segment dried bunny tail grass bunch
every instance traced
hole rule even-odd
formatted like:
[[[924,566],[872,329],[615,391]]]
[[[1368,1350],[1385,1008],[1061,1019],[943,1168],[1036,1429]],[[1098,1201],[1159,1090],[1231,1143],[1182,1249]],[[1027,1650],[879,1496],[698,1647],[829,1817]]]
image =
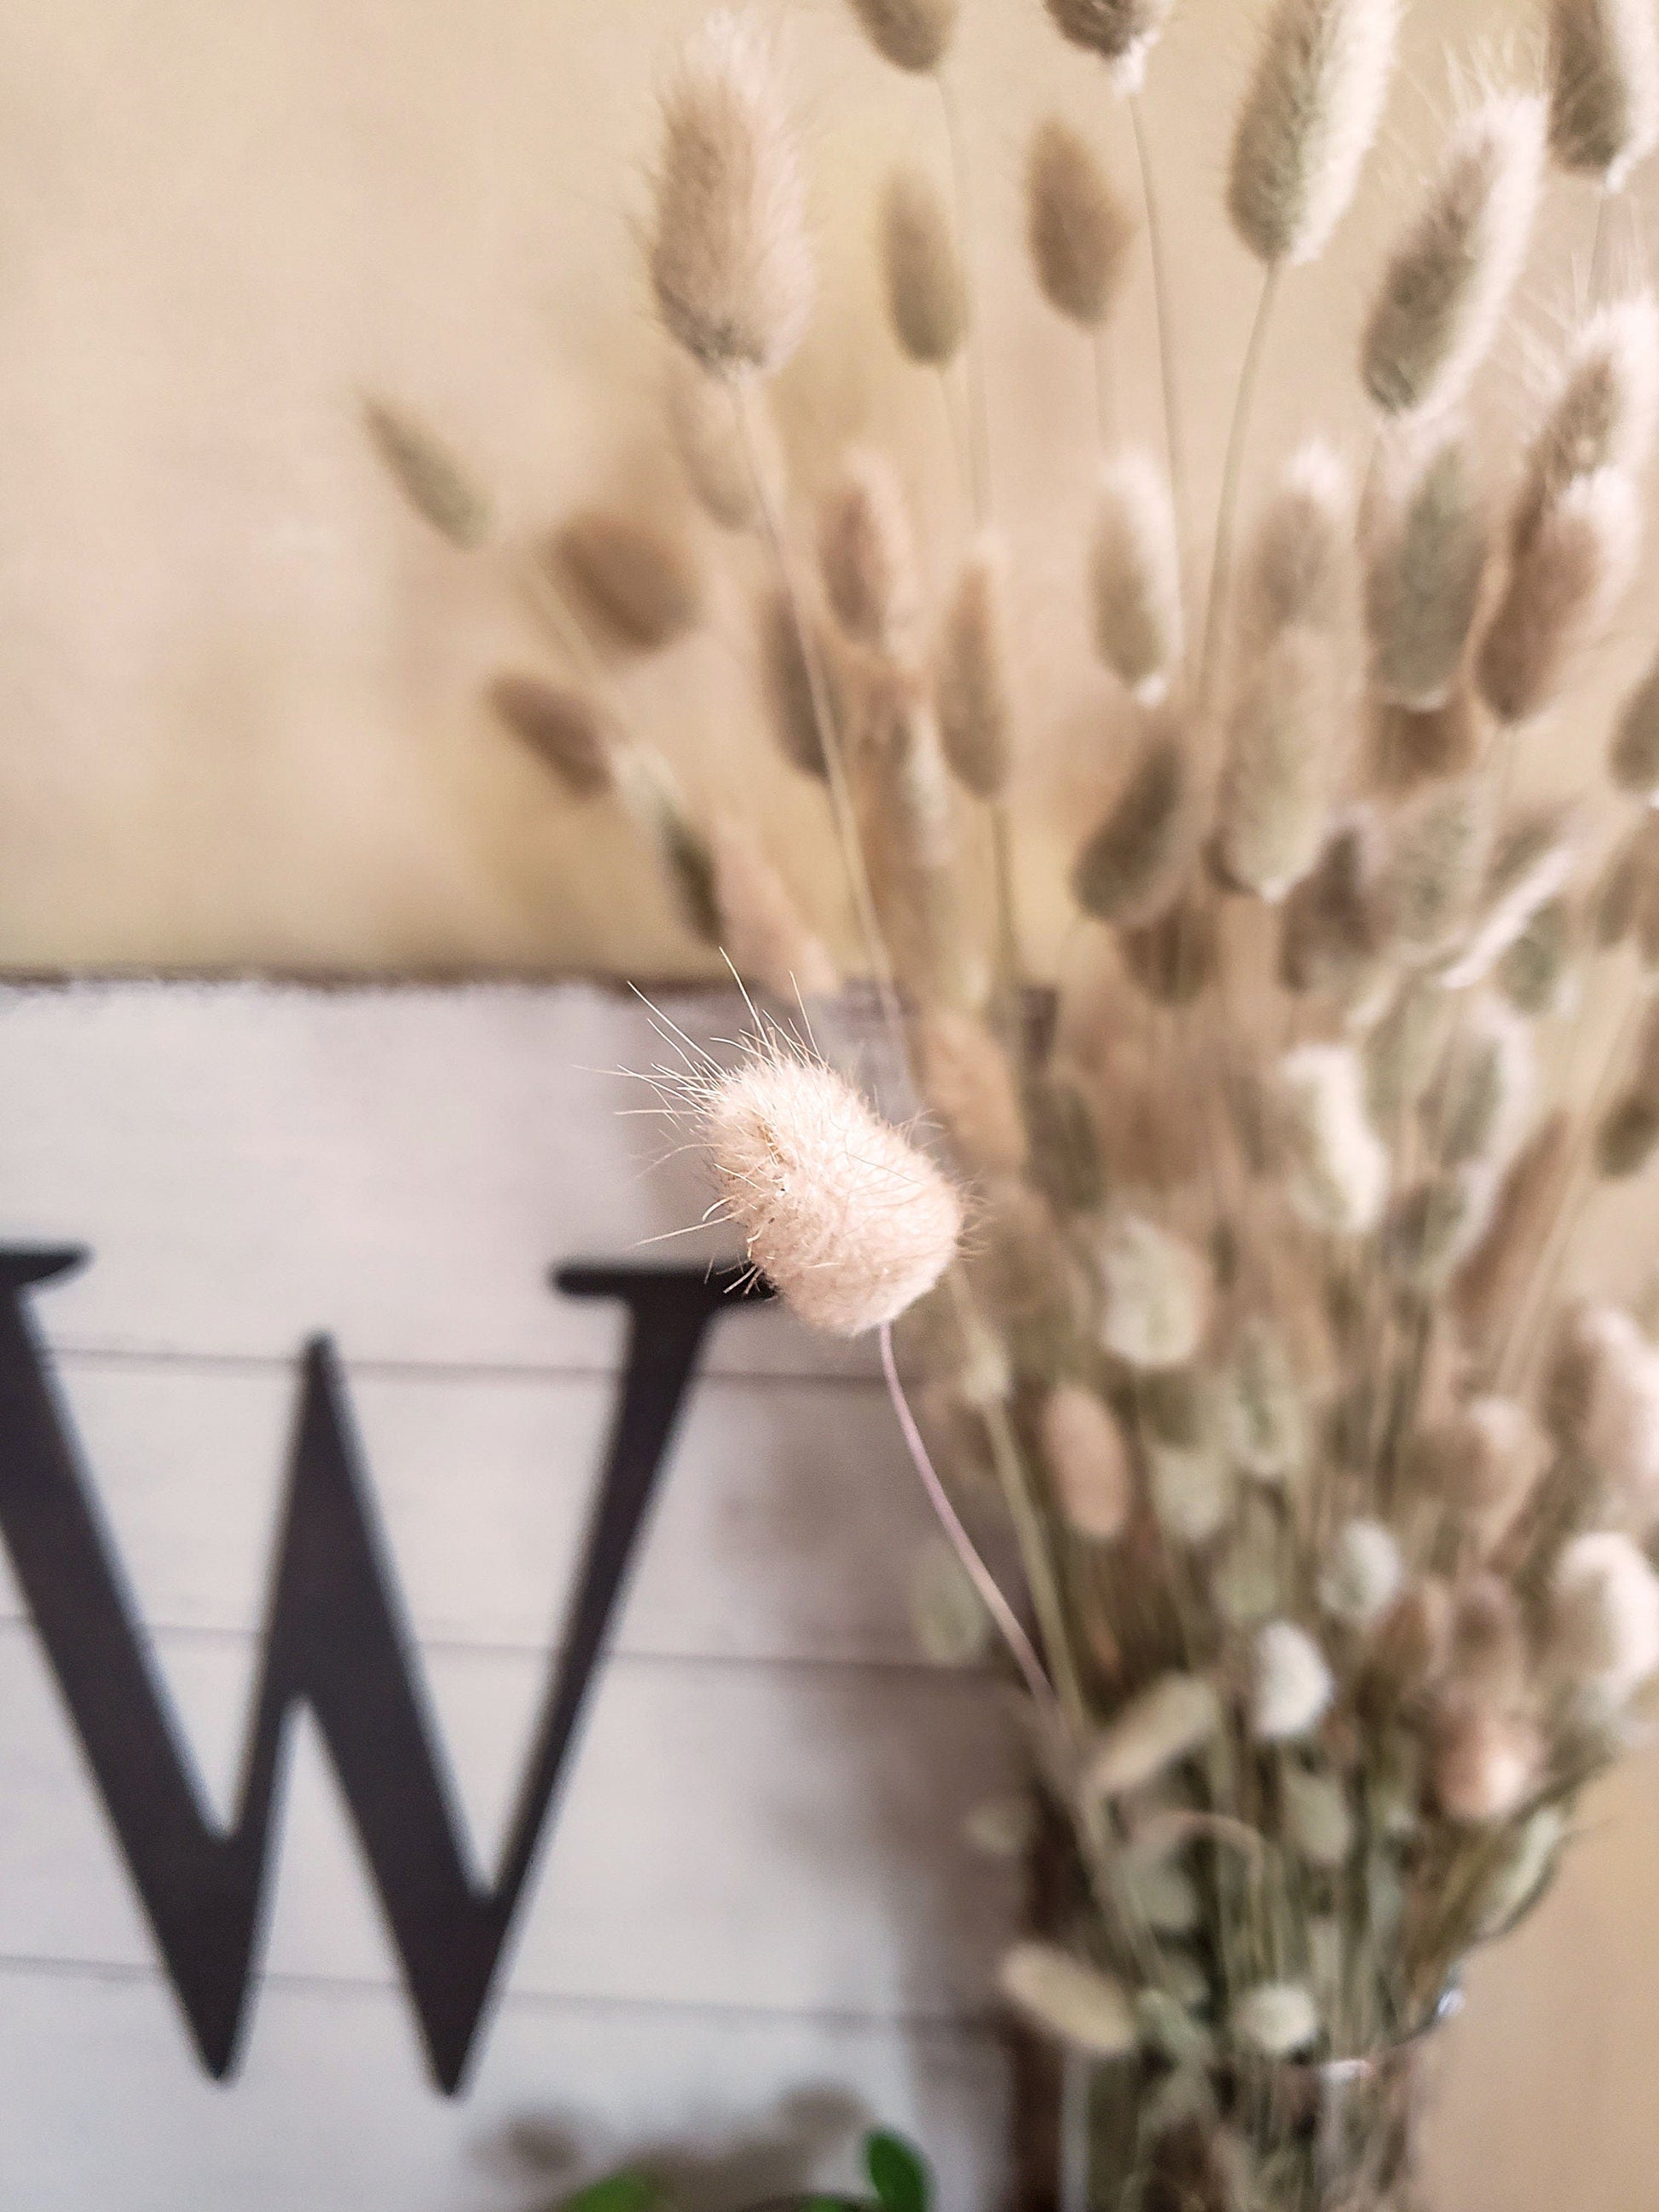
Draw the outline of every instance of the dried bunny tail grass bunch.
[[[1365,520],[1364,604],[1371,686],[1377,698],[1423,713],[1444,704],[1458,677],[1479,609],[1490,548],[1490,527],[1464,426],[1443,417],[1425,430],[1414,428],[1388,452]]]
[[[1640,498],[1629,477],[1616,468],[1601,468],[1575,479],[1547,506],[1514,554],[1505,592],[1482,642],[1477,666],[1481,693],[1496,715],[1508,724],[1528,720],[1551,704],[1576,657],[1601,635],[1631,582],[1639,550],[1642,521]]]
[[[1114,190],[1104,167],[1082,134],[1056,115],[1040,123],[1031,143],[1026,178],[1028,242],[1039,286],[1053,307],[1084,328],[1096,328],[1106,321],[1121,285],[1135,224]]]
[[[1336,766],[1335,739],[1343,701],[1329,640],[1304,626],[1285,630],[1259,654],[1231,711],[1213,850],[1218,871],[1228,884],[1274,903],[1313,868],[1323,844]]]
[[[1091,551],[1090,585],[1094,641],[1101,659],[1142,703],[1156,703],[1166,692],[1182,653],[1181,574],[1176,522],[1168,477],[1149,453],[1137,449],[1115,457],[1102,473]]]
[[[936,70],[948,48],[956,27],[959,0],[849,0],[849,4],[872,47],[892,65],[910,73],[923,74]]]
[[[908,163],[891,173],[883,199],[881,218],[882,256],[890,320],[900,346],[909,358],[922,365],[942,368],[951,362],[962,346],[969,325],[968,299],[950,216],[938,186],[924,170]]]
[[[1106,63],[1116,88],[1126,94],[1138,91],[1144,79],[1147,61],[1173,9],[1175,0],[1046,0],[1048,13],[1061,34],[1073,44],[1097,54]]]
[[[1448,405],[1461,395],[1487,353],[1523,260],[1533,222],[1542,172],[1544,126],[1541,101],[1528,94],[1494,92],[1460,122],[1429,197],[1389,260],[1363,341],[1362,371],[1367,391],[1386,415],[1401,416]]]
[[[1352,494],[1348,471],[1340,457],[1322,438],[1307,440],[1292,455],[1251,537],[1242,573],[1238,617],[1241,654],[1245,659],[1285,629],[1299,625],[1321,633],[1340,634],[1349,617],[1353,599]]]
[[[890,466],[881,454],[866,449],[850,455],[820,507],[817,537],[819,563],[826,598],[843,632],[855,642],[881,653],[896,653],[915,630],[920,603],[914,540],[903,494]]]
[[[1659,139],[1659,38],[1650,0],[1551,0],[1549,20],[1549,140],[1552,151],[1562,167],[1599,178],[1606,190],[1618,191]]]
[[[934,1163],[872,1111],[849,1084],[826,1066],[771,1043],[736,1070],[690,1085],[726,1206],[744,1232],[750,1258],[802,1320],[832,1334],[851,1337],[894,1320],[934,1285],[952,1261],[963,1223],[960,1199]]]
[[[1268,267],[1308,262],[1319,255],[1347,208],[1382,115],[1393,63],[1398,14],[1396,0],[1281,0],[1272,19],[1232,143],[1229,210],[1243,243]]]
[[[739,823],[724,819],[714,823],[710,838],[714,869],[714,897],[720,921],[722,947],[738,975],[786,1000],[831,996],[839,988],[838,970],[821,939],[808,928],[789,890],[751,833]]]
[[[709,372],[725,377],[774,373],[794,352],[810,315],[815,283],[795,148],[763,33],[749,17],[724,10],[708,18],[684,49],[662,102],[662,134],[650,268],[659,313],[669,334]]]

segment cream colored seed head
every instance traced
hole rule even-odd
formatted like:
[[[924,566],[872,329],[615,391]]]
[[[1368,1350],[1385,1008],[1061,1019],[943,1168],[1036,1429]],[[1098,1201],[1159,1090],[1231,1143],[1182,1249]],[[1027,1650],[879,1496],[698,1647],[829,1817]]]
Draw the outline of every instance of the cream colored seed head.
[[[1109,1542],[1122,1535],[1133,1504],[1132,1471],[1127,1443],[1115,1415],[1097,1392],[1068,1382],[1048,1392],[1039,1419],[1043,1457],[1061,1510],[1074,1530],[1095,1541]]]
[[[848,1084],[820,1063],[768,1052],[711,1084],[700,1102],[703,1129],[727,1206],[745,1233],[750,1255],[800,1318],[836,1335],[854,1336],[896,1318],[939,1280],[955,1255],[963,1220],[961,1200],[933,1162],[872,1111]]]
[[[722,10],[708,17],[687,44],[665,94],[651,271],[659,314],[668,332],[709,372],[727,377],[775,372],[795,351],[811,312],[814,280],[795,149],[763,34],[753,20]]]
[[[843,631],[855,641],[884,653],[894,653],[915,630],[919,601],[914,544],[904,496],[890,465],[878,453],[866,450],[851,455],[820,507],[818,534],[819,561],[826,596]]]
[[[1103,471],[1091,555],[1090,580],[1094,640],[1101,659],[1142,703],[1154,704],[1164,696],[1182,651],[1180,560],[1172,500],[1166,474],[1148,453],[1134,449],[1116,458]]]
[[[1321,1649],[1306,1630],[1288,1620],[1274,1620],[1261,1626],[1252,1641],[1249,1708],[1250,1735],[1260,1742],[1283,1742],[1297,1740],[1312,1731],[1327,1710],[1334,1694],[1334,1679]]]
[[[1299,626],[1282,631],[1260,654],[1248,672],[1229,718],[1214,847],[1217,863],[1226,881],[1273,904],[1281,900],[1318,860],[1327,824],[1337,762],[1335,740],[1342,704],[1333,642],[1316,630]]]
[[[1404,441],[1389,457],[1367,520],[1364,599],[1373,690],[1382,698],[1422,712],[1443,704],[1453,690],[1476,615],[1489,552],[1490,530],[1462,425],[1446,418]]]
[[[978,799],[992,801],[1005,791],[1010,770],[1013,720],[1006,611],[1006,557],[1000,540],[989,531],[981,533],[966,553],[942,626],[936,653],[935,703],[945,757],[959,781]]]
[[[1543,514],[1524,544],[1516,550],[1505,592],[1483,641],[1477,665],[1481,691],[1495,714],[1509,724],[1528,720],[1551,704],[1576,656],[1599,637],[1631,582],[1639,547],[1642,520],[1639,498],[1631,480],[1620,470],[1605,468],[1574,479]]]
[[[1347,621],[1352,602],[1352,491],[1347,469],[1334,449],[1321,438],[1308,439],[1292,455],[1253,534],[1240,579],[1240,654],[1247,659],[1286,629],[1297,625],[1322,633],[1340,634]]]
[[[1576,1537],[1563,1550],[1552,1583],[1549,1656],[1570,1681],[1598,1687],[1614,1698],[1626,1698],[1659,1668],[1659,1579],[1639,1548],[1624,1534],[1603,1531]]]
[[[1004,1996],[1030,2024],[1063,2043],[1099,2058],[1121,2058],[1134,2050],[1139,2035],[1133,2007],[1122,1985],[1087,1962],[1043,1942],[1027,1941],[1015,1946],[1002,1960],[998,1978]]]
[[[1544,111],[1533,95],[1493,93],[1460,123],[1426,202],[1390,258],[1364,336],[1362,366],[1366,389],[1384,413],[1398,416],[1446,406],[1460,397],[1491,345],[1507,299],[1522,267],[1537,200],[1542,166]]]
[[[1099,1739],[1085,1771],[1085,1785],[1097,1796],[1109,1797],[1139,1789],[1201,1747],[1215,1733],[1223,1719],[1220,1702],[1213,1686],[1200,1676],[1187,1674],[1168,1674],[1157,1679],[1121,1708]]]
[[[1268,23],[1259,62],[1235,133],[1231,160],[1228,207],[1245,246],[1269,267],[1316,258],[1347,208],[1382,115],[1393,63],[1398,11],[1395,0],[1280,0]]]
[[[902,349],[917,364],[945,368],[959,351],[969,325],[968,297],[950,216],[937,185],[926,172],[908,163],[896,170],[889,180],[882,209],[883,258],[890,321]]]
[[[1027,215],[1030,252],[1041,289],[1055,310],[1087,329],[1105,322],[1121,285],[1134,232],[1133,221],[1115,191],[1104,167],[1083,135],[1057,115],[1043,120],[1033,137],[1027,168]]]
[[[759,494],[735,414],[731,389],[680,349],[669,350],[666,386],[666,415],[675,450],[690,487],[703,510],[720,528],[736,532],[751,528],[757,520]],[[782,463],[767,412],[756,405],[750,416],[761,443],[758,463],[763,483],[772,491],[782,482]]]
[[[1448,1819],[1462,1826],[1485,1826],[1510,1817],[1524,1802],[1539,1780],[1544,1749],[1534,1723],[1477,1692],[1459,1690],[1444,1696],[1436,1711],[1432,1733],[1431,1778],[1439,1808]]]
[[[1359,1235],[1376,1225],[1386,1200],[1390,1174],[1389,1152],[1366,1114],[1363,1068],[1353,1049],[1345,1045],[1310,1044],[1295,1048],[1279,1065],[1289,1163],[1288,1194],[1294,1207],[1310,1224],[1339,1235]]]
[[[1026,1129],[1014,1077],[1006,1055],[993,1034],[975,1018],[949,1008],[933,1008],[921,1017],[920,1044],[922,1092],[969,1168],[989,1173],[1016,1174],[1024,1167],[1028,1149]]]
[[[752,834],[742,823],[728,819],[716,821],[711,834],[717,906],[720,919],[722,948],[740,976],[787,1000],[833,995],[840,986],[836,969],[821,939],[808,928],[788,889]]]
[[[1556,159],[1565,168],[1599,177],[1608,190],[1619,190],[1659,138],[1659,39],[1650,0],[1551,0],[1549,46],[1550,144]]]
[[[883,58],[897,68],[919,75],[937,70],[954,33],[960,0],[850,0],[851,7],[870,43]]]
[[[1179,1237],[1140,1216],[1127,1212],[1115,1217],[1103,1232],[1097,1257],[1104,1304],[1101,1340],[1108,1352],[1136,1369],[1155,1370],[1182,1366],[1194,1356],[1205,1335],[1210,1312],[1212,1285],[1209,1267],[1200,1254]]]
[[[1138,90],[1144,76],[1147,58],[1172,11],[1176,0],[1046,0],[1049,14],[1060,32],[1071,42],[1098,55],[1106,62],[1116,90],[1125,94]]]

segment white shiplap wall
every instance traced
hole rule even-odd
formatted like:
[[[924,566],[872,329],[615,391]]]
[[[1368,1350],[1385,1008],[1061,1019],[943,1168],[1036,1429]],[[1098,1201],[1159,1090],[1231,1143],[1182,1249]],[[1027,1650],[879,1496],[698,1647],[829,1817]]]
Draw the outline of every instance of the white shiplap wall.
[[[221,2087],[201,2074],[9,1571],[0,1567],[0,2152],[4,2202],[46,2212],[229,2204],[253,2212],[528,2212],[553,2186],[526,2146],[566,2137],[591,2162],[677,2136],[732,2158],[738,2191],[792,2177],[774,2138],[817,2138],[818,2180],[841,2174],[859,2112],[915,2130],[938,2159],[947,2205],[988,2202],[1003,2160],[1006,2072],[987,2009],[988,1964],[1013,1906],[1010,1877],[962,1847],[963,1815],[1009,1771],[1012,1752],[989,1683],[919,1663],[905,1617],[906,1565],[926,1524],[875,1382],[769,1310],[722,1320],[687,1411],[562,1802],[464,2100],[430,2089],[377,1905],[314,1728],[301,1724],[280,1841],[264,1981],[238,2080]],[[665,1147],[619,1071],[662,1056],[637,1005],[582,988],[318,993],[264,987],[114,986],[0,993],[0,1243],[88,1243],[92,1265],[35,1299],[102,1503],[213,1803],[228,1809],[241,1747],[303,1340],[333,1334],[477,1864],[492,1865],[598,1473],[621,1340],[621,1309],[559,1300],[545,1280],[555,1262],[641,1256],[641,1240],[699,1218],[707,1198],[693,1160],[647,1166]],[[731,1009],[716,1000],[673,1011],[713,1034],[731,1027]]]

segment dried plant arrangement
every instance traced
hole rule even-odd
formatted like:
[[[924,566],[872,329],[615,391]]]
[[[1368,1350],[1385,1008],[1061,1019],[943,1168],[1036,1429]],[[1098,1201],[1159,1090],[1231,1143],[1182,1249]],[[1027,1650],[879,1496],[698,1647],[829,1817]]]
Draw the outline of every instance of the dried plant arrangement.
[[[614,793],[654,841],[690,928],[781,1006],[736,1071],[688,1057],[678,1087],[757,1265],[812,1327],[877,1338],[902,1428],[977,1613],[939,1586],[940,1650],[990,1625],[1024,1703],[1041,1813],[987,1808],[981,1842],[1045,1853],[1044,1923],[1002,1965],[1007,2003],[1066,2053],[1069,2200],[1107,2212],[1376,2212],[1415,2203],[1411,2124],[1417,2060],[1472,1948],[1508,1930],[1548,1885],[1583,1788],[1632,1738],[1632,1699],[1659,1666],[1659,1349],[1579,1231],[1601,1194],[1628,1189],[1659,1141],[1659,665],[1605,732],[1585,726],[1584,679],[1634,580],[1659,386],[1659,308],[1612,268],[1622,190],[1659,135],[1659,41],[1646,0],[1550,0],[1540,81],[1472,91],[1371,284],[1358,366],[1373,427],[1357,465],[1310,426],[1254,515],[1239,512],[1253,386],[1276,301],[1338,232],[1383,115],[1397,31],[1395,0],[1277,0],[1231,137],[1224,213],[1261,269],[1212,535],[1200,538],[1184,461],[1141,85],[1157,65],[1171,0],[1046,0],[1138,147],[1146,196],[1133,210],[1073,124],[1042,124],[1025,173],[1028,258],[1042,295],[1097,349],[1107,433],[1107,346],[1144,216],[1164,375],[1158,444],[1083,454],[1098,483],[1092,538],[1075,556],[1091,644],[1121,691],[1119,784],[1070,867],[1075,924],[1049,1004],[1033,1017],[1009,816],[1021,752],[1006,550],[991,509],[986,395],[963,231],[964,138],[948,190],[901,167],[875,216],[894,338],[948,393],[971,521],[930,605],[899,476],[879,453],[830,457],[811,512],[792,495],[767,397],[811,319],[815,275],[797,147],[770,41],[749,17],[714,15],[684,50],[664,94],[647,271],[670,359],[668,427],[692,493],[761,584],[754,635],[767,720],[785,759],[821,787],[893,1076],[884,1109],[799,1037],[838,985],[826,944],[748,834],[696,815],[592,642],[596,626],[645,653],[696,621],[702,579],[678,547],[605,514],[568,523],[526,585],[565,657],[561,678],[504,676],[493,709],[577,799]],[[1519,461],[1483,450],[1467,401],[1512,305],[1553,167],[1598,187],[1591,272]],[[371,428],[410,501],[459,544],[486,531],[483,506],[426,434],[381,410]],[[853,0],[875,61],[946,88],[957,0]],[[1584,763],[1572,804],[1534,802],[1519,762],[1539,735]]]

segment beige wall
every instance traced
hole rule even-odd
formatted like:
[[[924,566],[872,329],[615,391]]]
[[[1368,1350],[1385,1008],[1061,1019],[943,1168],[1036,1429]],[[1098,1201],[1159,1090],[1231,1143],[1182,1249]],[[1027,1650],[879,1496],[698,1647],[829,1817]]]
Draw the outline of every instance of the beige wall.
[[[621,824],[566,807],[487,726],[475,702],[483,678],[532,649],[497,562],[463,563],[403,514],[362,448],[355,397],[382,390],[439,422],[495,486],[514,532],[617,484],[663,498],[653,348],[629,221],[642,204],[652,77],[698,0],[286,0],[276,8],[180,0],[33,0],[8,11],[0,100],[0,952],[5,964],[410,968],[486,963],[663,973],[688,955]],[[1459,2030],[1437,2135],[1455,2212],[1618,2212],[1652,2201],[1659,2119],[1649,2084],[1659,2051],[1659,1782],[1644,1762],[1591,1808],[1591,1838],[1534,1926],[1474,1976],[1474,2019]],[[969,0],[960,76],[977,173],[1000,506],[1014,536],[1027,623],[1031,897],[1051,878],[1055,732],[1109,724],[1105,686],[1059,686],[1042,672],[1079,635],[1076,549],[1090,462],[1087,362],[1036,301],[1018,262],[1016,181],[1029,118],[1051,97],[1099,126],[1127,181],[1126,131],[1096,78],[1049,35],[1036,0]],[[935,392],[893,362],[862,246],[872,181],[900,139],[940,148],[927,94],[868,63],[835,0],[779,8],[811,128],[826,269],[821,328],[787,394],[795,434],[866,422],[902,446],[914,491],[943,543],[956,526]],[[1212,497],[1251,273],[1217,216],[1226,115],[1249,53],[1256,0],[1191,0],[1156,70],[1148,104],[1177,259],[1180,373],[1199,487]],[[1310,410],[1359,442],[1350,367],[1366,270],[1447,99],[1442,40],[1533,42],[1499,0],[1418,0],[1390,128],[1332,267],[1295,281],[1274,334],[1257,453],[1267,455]],[[742,674],[741,592],[732,587],[711,629],[641,682],[636,698],[703,801],[755,806],[803,884],[815,880],[816,800],[755,752]],[[1587,258],[1588,210],[1562,191],[1523,307],[1533,338],[1556,328]],[[1120,356],[1124,420],[1144,434],[1156,424],[1142,267]],[[1500,432],[1527,392],[1527,345],[1498,362],[1483,397]],[[1633,625],[1606,660],[1611,685],[1642,649]]]

